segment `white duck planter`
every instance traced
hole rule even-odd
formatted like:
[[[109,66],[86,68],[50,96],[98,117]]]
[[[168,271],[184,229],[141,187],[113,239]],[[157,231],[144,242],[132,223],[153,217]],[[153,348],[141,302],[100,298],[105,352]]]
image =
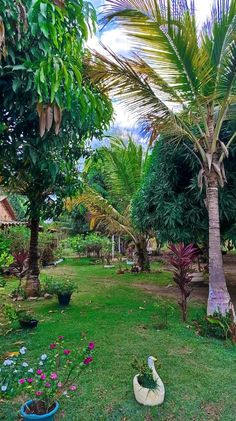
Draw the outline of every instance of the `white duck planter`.
[[[149,406],[153,406],[160,405],[163,403],[165,394],[165,390],[164,385],[161,379],[157,373],[154,363],[157,360],[153,357],[151,355],[148,359],[148,364],[149,368],[151,368],[153,374],[153,378],[157,383],[157,388],[155,389],[149,389],[141,386],[138,381],[139,374],[136,375],[133,380],[133,384],[134,394],[137,401],[139,403],[143,405]]]

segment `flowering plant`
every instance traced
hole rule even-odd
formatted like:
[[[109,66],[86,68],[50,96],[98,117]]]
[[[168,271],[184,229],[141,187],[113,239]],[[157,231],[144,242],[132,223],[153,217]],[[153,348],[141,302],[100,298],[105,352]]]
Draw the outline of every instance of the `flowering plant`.
[[[66,346],[63,336],[59,336],[57,340],[49,345],[48,350],[32,363],[26,358],[27,350],[25,347],[20,348],[19,352],[9,354],[9,358],[5,359],[0,369],[0,395],[10,397],[18,393],[27,393],[32,401],[33,401],[29,409],[30,413],[41,415],[50,412],[56,402],[63,397],[68,397],[77,390],[77,379],[83,369],[93,361],[92,353],[94,348],[94,343],[90,342],[87,346],[82,349],[71,349]]]

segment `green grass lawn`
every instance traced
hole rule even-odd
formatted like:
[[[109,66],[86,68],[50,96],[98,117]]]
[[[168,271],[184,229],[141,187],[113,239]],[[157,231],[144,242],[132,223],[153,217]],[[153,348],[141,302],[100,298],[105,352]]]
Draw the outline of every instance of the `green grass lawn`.
[[[18,350],[16,342],[22,341],[32,355],[38,355],[59,335],[64,335],[71,343],[76,344],[81,341],[81,336],[86,336],[86,341],[95,341],[96,347],[93,364],[83,373],[79,383],[79,395],[72,400],[66,402],[57,420],[75,421],[110,420],[137,421],[141,420],[190,421],[235,421],[236,417],[235,388],[236,348],[217,340],[198,337],[190,324],[196,313],[203,312],[202,308],[196,305],[190,308],[189,317],[189,325],[182,325],[178,306],[174,304],[174,310],[170,315],[168,329],[158,331],[156,325],[163,320],[162,310],[157,305],[164,302],[137,288],[132,284],[148,282],[167,286],[171,281],[171,274],[161,271],[157,264],[154,268],[155,272],[150,274],[134,274],[116,275],[116,269],[105,269],[100,266],[89,264],[87,260],[69,259],[58,267],[44,270],[42,276],[64,276],[75,279],[78,283],[79,292],[74,295],[70,306],[63,311],[58,306],[56,299],[29,303],[41,321],[36,330],[31,332],[17,331],[0,338],[1,353]],[[166,396],[164,404],[160,407],[150,408],[143,407],[136,403],[133,396],[132,380],[135,373],[131,364],[136,356],[143,359],[151,355],[157,356],[161,364],[159,373],[166,387]],[[1,402],[0,419],[10,421],[17,420],[18,402]],[[12,290],[15,281],[8,281],[7,290]]]

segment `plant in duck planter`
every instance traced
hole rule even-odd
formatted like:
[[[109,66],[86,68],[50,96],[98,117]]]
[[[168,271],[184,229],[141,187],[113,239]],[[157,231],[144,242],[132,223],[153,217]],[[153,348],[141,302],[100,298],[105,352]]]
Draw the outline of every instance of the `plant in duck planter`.
[[[67,398],[76,393],[77,389],[77,381],[83,369],[87,367],[93,360],[92,354],[94,347],[93,341],[83,348],[79,347],[73,348],[69,347],[65,343],[63,336],[59,336],[58,339],[49,345],[47,350],[37,359],[30,364],[27,354],[27,350],[24,346],[16,353],[9,354],[8,357],[2,364],[0,372],[0,397],[11,398],[19,394],[29,395],[29,400],[21,406],[20,413],[24,420],[40,420],[53,421],[54,415],[59,410],[59,402]]]
[[[60,305],[66,306],[69,305],[72,294],[77,290],[77,285],[72,280],[68,279],[60,279],[48,278],[45,283],[44,287],[47,293],[54,295],[57,295],[58,299]]]
[[[135,398],[137,402],[143,405],[150,406],[154,406],[159,405],[163,403],[165,394],[165,390],[164,385],[157,372],[154,363],[156,360],[153,356],[149,356],[147,362],[139,362],[136,358],[132,366],[139,372],[135,376],[133,380],[133,387]]]

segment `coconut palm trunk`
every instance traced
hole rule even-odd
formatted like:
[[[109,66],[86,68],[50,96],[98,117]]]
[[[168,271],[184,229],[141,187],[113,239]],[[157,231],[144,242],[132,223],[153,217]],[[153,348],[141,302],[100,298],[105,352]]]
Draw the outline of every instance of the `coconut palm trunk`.
[[[25,288],[25,292],[28,297],[38,296],[40,291],[39,271],[38,256],[38,248],[39,226],[39,220],[37,217],[31,219],[30,227],[31,233],[30,239],[29,256],[29,266],[27,279]]]
[[[139,238],[136,243],[137,259],[138,266],[140,267],[141,271],[146,271],[146,272],[150,271],[150,263],[147,248],[147,239],[143,237],[141,238]]]
[[[220,312],[222,314],[226,314],[232,307],[231,300],[228,291],[225,278],[223,266],[223,261],[221,249],[220,224],[219,217],[219,206],[218,183],[217,175],[213,170],[208,174],[207,181],[207,203],[209,218],[209,291],[207,312],[210,316],[216,312]]]

